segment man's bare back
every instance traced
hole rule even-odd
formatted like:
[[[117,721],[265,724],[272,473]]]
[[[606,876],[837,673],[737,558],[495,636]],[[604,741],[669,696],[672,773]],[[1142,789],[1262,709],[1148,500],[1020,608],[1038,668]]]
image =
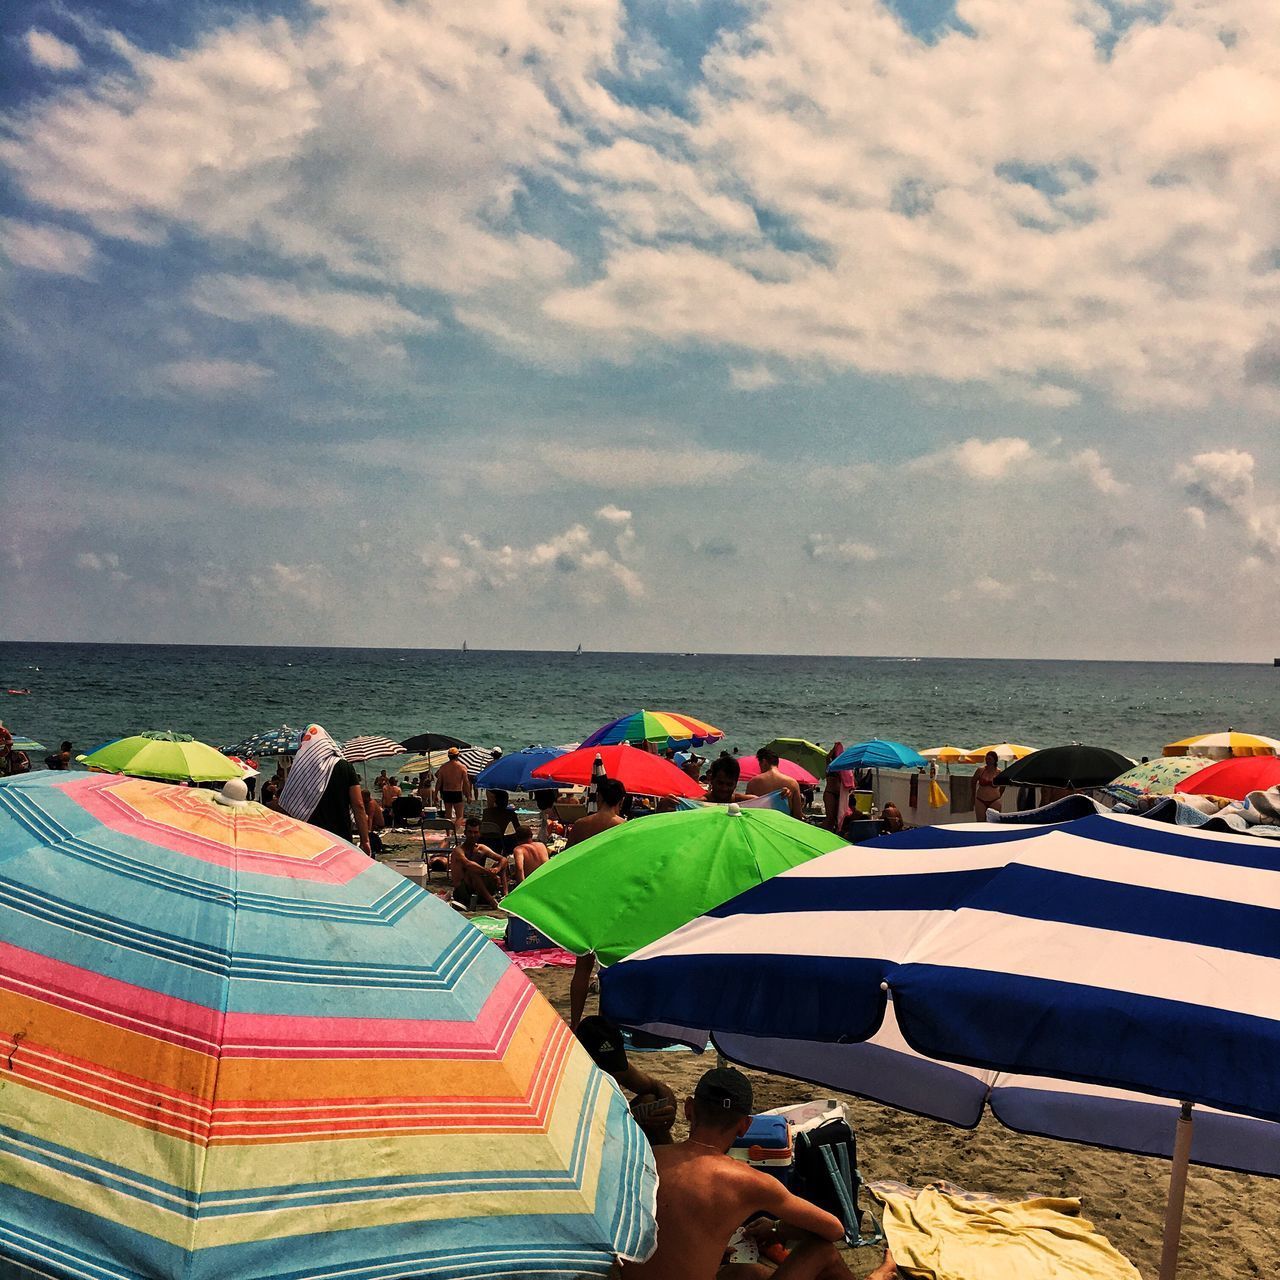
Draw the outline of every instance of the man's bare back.
[[[623,824],[624,820],[617,812],[602,810],[596,813],[584,816],[574,823],[566,840],[566,847],[571,847],[597,834]]]
[[[781,790],[786,793],[792,817],[803,818],[803,798],[798,781],[773,768],[759,772],[746,783],[746,791],[749,796],[762,796]]]
[[[515,882],[520,883],[549,860],[549,852],[546,845],[540,841],[527,839],[515,847],[512,854],[515,866]]]

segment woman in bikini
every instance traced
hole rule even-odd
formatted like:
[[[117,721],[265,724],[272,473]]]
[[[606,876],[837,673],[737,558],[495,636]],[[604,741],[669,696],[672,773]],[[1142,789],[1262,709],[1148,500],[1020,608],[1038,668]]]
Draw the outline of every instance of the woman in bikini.
[[[976,820],[980,822],[985,821],[989,809],[1001,813],[1001,803],[1004,787],[996,785],[995,780],[999,773],[998,758],[994,750],[986,753],[984,764],[974,776],[975,789],[974,794]]]

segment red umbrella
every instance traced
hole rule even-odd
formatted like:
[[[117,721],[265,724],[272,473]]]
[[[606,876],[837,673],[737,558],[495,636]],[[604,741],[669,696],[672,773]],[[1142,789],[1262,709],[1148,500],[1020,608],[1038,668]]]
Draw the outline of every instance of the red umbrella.
[[[1243,801],[1250,791],[1269,789],[1280,785],[1280,757],[1273,756],[1234,757],[1213,763],[1177,783],[1174,792],[1208,795]]]
[[[628,792],[643,795],[703,798],[703,788],[665,758],[624,744],[582,748],[545,763],[532,771],[532,776],[572,785],[587,785],[591,781],[592,767],[598,755],[601,759],[608,777],[622,783]]]
[[[816,786],[818,780],[813,774],[795,762],[785,759],[779,759],[778,768],[780,772],[806,786]],[[753,755],[739,757],[740,779],[746,781],[758,775],[761,771],[757,757]]]

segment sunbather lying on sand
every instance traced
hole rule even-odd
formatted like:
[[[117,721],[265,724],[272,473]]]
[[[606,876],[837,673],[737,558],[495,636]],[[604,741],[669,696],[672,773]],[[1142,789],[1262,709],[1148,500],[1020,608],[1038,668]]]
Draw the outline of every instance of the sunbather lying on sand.
[[[750,1081],[734,1068],[718,1068],[705,1073],[684,1106],[691,1132],[683,1143],[654,1148],[659,1180],[657,1199],[658,1249],[647,1263],[623,1265],[625,1280],[792,1280],[852,1280],[853,1275],[833,1246],[845,1233],[838,1218],[789,1192],[776,1178],[726,1155],[734,1140],[748,1130],[753,1103]],[[721,1264],[730,1237],[739,1226],[760,1212],[778,1218],[788,1238],[800,1240],[776,1269],[763,1264]],[[888,1254],[869,1280],[891,1280],[898,1272]]]

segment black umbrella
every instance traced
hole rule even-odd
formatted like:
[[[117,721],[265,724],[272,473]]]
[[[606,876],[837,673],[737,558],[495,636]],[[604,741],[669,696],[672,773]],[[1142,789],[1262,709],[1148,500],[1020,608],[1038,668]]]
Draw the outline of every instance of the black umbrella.
[[[1090,789],[1104,786],[1132,767],[1132,760],[1107,748],[1077,744],[1071,744],[1036,751],[1016,761],[996,776],[996,785],[1046,786]]]
[[[419,754],[425,754],[440,751],[445,751],[452,747],[460,749],[468,748],[471,744],[466,741],[445,734],[428,732],[401,739],[402,744],[406,751]]]

